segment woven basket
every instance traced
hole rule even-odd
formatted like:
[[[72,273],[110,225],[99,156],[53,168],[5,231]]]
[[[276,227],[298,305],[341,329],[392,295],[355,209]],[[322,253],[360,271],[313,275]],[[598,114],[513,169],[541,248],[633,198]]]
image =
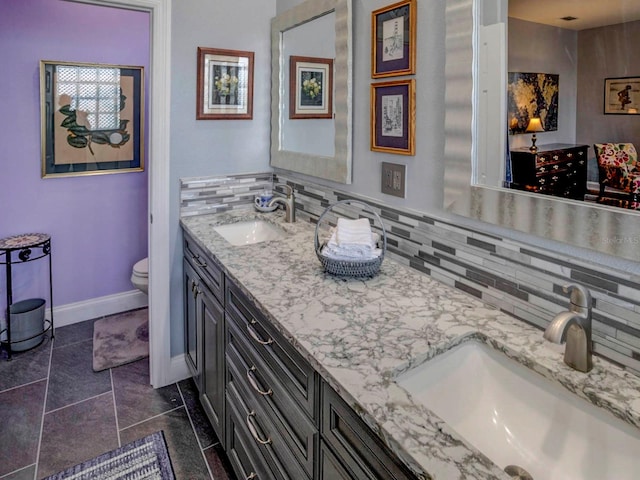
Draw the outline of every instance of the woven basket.
[[[316,225],[314,242],[316,254],[323,267],[326,272],[334,275],[352,277],[370,277],[374,276],[378,273],[386,252],[387,242],[387,237],[384,225],[376,212],[372,210],[370,206],[363,202],[351,200],[343,200],[335,203],[326,208],[318,220]],[[380,256],[372,259],[364,260],[336,260],[325,257],[321,252],[326,243],[320,244],[319,237],[319,231],[323,218],[336,206],[343,204],[357,204],[374,214],[381,226],[383,243]]]

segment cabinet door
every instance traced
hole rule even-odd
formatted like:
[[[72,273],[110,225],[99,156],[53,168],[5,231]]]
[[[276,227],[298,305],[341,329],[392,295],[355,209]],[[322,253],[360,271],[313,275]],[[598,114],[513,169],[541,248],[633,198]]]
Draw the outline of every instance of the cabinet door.
[[[350,480],[353,478],[334,454],[333,454],[322,440],[320,443],[318,468],[319,468],[317,479],[321,480]]]
[[[224,313],[220,304],[206,286],[200,285],[198,293],[198,307],[203,326],[203,384],[201,402],[206,413],[218,437],[224,445],[224,390],[225,386]]]
[[[329,385],[323,382],[321,388],[321,432],[323,440],[332,448],[344,469],[350,472],[350,478],[357,480],[410,480],[416,478],[381,441],[375,434],[352,409]]]
[[[197,289],[199,288],[200,278],[186,259],[183,262],[183,284],[185,333],[184,331],[185,345],[185,352],[186,362],[192,375],[199,392],[202,392],[202,384],[201,347],[199,343],[202,339],[202,323],[198,317],[198,312]]]

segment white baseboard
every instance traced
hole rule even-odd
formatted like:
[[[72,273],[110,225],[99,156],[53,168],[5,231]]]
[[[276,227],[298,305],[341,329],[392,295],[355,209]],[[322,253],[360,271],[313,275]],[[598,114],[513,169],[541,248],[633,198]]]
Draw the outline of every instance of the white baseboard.
[[[165,385],[178,382],[190,377],[191,375],[186,362],[185,355],[184,353],[170,358],[170,366],[169,371],[166,375],[164,381]],[[157,387],[154,385],[155,389]]]
[[[54,322],[54,327],[57,328],[88,320],[119,313],[147,306],[148,302],[148,296],[137,289],[130,291],[59,306],[53,308]],[[45,316],[48,320],[50,316],[50,310],[47,306],[45,310]]]

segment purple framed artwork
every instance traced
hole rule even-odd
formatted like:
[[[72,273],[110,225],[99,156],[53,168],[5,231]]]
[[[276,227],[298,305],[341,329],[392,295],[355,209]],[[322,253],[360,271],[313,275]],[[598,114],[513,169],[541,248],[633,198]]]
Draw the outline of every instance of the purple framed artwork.
[[[371,37],[372,47],[371,51],[372,57],[371,65],[373,78],[415,74],[416,44],[416,0],[404,0],[372,12],[372,22]]]
[[[371,150],[375,151],[407,155],[415,155],[415,79],[376,83],[371,85]]]

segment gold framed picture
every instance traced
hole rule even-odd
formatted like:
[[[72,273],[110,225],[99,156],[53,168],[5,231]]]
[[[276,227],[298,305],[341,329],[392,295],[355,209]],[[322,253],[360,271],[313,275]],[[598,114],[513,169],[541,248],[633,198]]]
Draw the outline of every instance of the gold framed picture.
[[[375,151],[407,155],[415,155],[415,79],[389,81],[371,84],[371,150]]]
[[[52,61],[42,60],[40,66],[42,178],[132,172],[144,170],[144,71],[142,66],[129,66]]]
[[[416,0],[404,0],[372,12],[371,46],[371,77],[376,78],[415,74],[416,52]]]

